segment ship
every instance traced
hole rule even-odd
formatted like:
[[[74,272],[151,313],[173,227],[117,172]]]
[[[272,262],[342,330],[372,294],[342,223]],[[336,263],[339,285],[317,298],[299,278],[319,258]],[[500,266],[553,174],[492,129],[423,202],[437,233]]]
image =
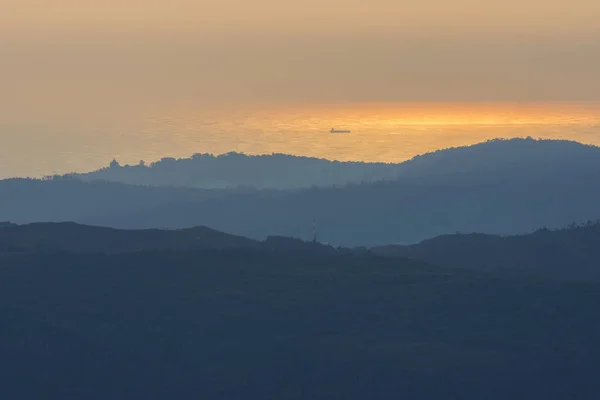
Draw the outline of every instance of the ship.
[[[330,133],[349,133],[352,131],[348,130],[336,130],[335,128],[331,128]]]

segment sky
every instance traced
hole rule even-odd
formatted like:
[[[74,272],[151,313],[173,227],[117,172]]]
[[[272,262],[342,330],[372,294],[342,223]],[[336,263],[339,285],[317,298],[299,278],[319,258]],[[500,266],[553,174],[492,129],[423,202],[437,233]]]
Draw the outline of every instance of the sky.
[[[294,1],[268,0],[113,0],[95,1],[69,0],[0,0],[0,84],[9,90],[0,95],[0,104],[7,110],[47,102],[50,95],[55,107],[80,105],[81,99],[102,104],[117,97],[124,102],[143,101],[184,101],[188,99],[209,102],[302,102],[441,101],[600,101],[600,81],[595,77],[600,67],[600,2],[593,0],[427,0],[417,1],[381,0],[312,0]]]

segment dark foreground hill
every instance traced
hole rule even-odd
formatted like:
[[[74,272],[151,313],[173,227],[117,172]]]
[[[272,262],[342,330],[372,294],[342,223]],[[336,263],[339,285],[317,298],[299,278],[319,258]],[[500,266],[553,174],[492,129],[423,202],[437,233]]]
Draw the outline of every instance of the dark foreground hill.
[[[40,223],[0,227],[0,253],[102,253],[107,254],[146,251],[194,251],[206,249],[247,249],[330,256],[349,254],[359,255],[368,252],[378,256],[407,259],[447,268],[470,269],[482,272],[497,272],[516,275],[533,275],[559,279],[600,281],[600,222],[583,225],[555,231],[542,229],[530,234],[505,237],[481,234],[462,234],[441,236],[410,246],[393,245],[364,248],[338,248],[287,237],[269,236],[265,241],[257,241],[216,231],[205,227],[197,227],[179,230],[124,230],[67,223]]]
[[[376,247],[371,250],[376,254],[384,256],[408,258],[438,265],[457,268],[467,268],[480,271],[505,272],[525,274],[532,274],[564,279],[589,279],[600,280],[600,223],[587,223],[587,225],[554,231],[542,229],[531,234],[503,237],[483,234],[449,235],[433,238],[414,245],[406,246],[397,245]]]
[[[69,223],[34,223],[24,225],[8,224],[0,227],[0,254],[29,253],[99,253],[108,254],[147,251],[187,251],[207,249],[257,249],[268,251],[309,252],[315,254],[335,254],[336,248],[318,243],[306,242],[298,239],[278,236],[270,236],[264,241],[257,241],[216,231],[205,227],[197,227],[175,230],[154,229],[126,230]],[[336,251],[351,251],[340,249]]]
[[[229,249],[192,252],[151,252],[115,255],[4,255],[0,261],[0,386],[4,399],[191,399],[416,399],[596,399],[600,393],[597,373],[600,367],[600,286],[486,276],[464,271],[442,270],[407,261],[364,256],[292,256],[277,252]]]
[[[188,250],[238,248],[256,248],[260,246],[259,242],[244,238],[223,233],[204,227],[197,227],[173,231],[156,229],[142,230],[122,230],[110,228],[88,226],[72,223],[35,223],[26,225],[14,225],[0,228],[0,253],[30,253],[34,252],[43,253],[63,252],[78,253],[122,253],[149,250]]]

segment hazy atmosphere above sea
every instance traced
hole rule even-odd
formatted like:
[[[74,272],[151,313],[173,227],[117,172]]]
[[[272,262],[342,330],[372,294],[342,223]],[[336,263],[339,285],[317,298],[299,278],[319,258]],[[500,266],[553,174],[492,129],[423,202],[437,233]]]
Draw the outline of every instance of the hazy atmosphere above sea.
[[[573,0],[567,8],[562,2],[537,0],[493,2],[428,0],[420,2],[381,0],[370,2],[332,0],[295,3],[268,0],[246,1],[104,1],[93,4],[64,0],[4,0],[0,20],[0,177],[31,176],[91,170],[104,166],[115,156],[122,164],[156,160],[162,157],[187,157],[196,152],[222,153],[235,151],[253,154],[276,152],[322,157],[330,159],[399,162],[436,149],[471,144],[495,137],[525,137],[560,138],[600,145],[600,82],[596,77],[600,66],[600,3],[594,0]],[[352,130],[351,135],[328,135],[331,128]]]
[[[417,155],[445,148],[468,145],[495,138],[525,137],[574,140],[587,144],[600,145],[600,103],[363,103],[362,104],[290,105],[233,106],[212,108],[189,105],[136,112],[109,111],[101,109],[85,110],[68,115],[52,114],[48,119],[31,117],[4,115],[0,132],[0,178],[19,176],[39,177],[57,173],[84,172],[107,166],[114,157],[122,164],[138,164],[141,159],[151,163],[163,157],[188,157],[195,153],[221,154],[233,151],[251,154],[283,153],[346,161],[402,162]],[[331,128],[352,130],[350,134],[329,134]]]

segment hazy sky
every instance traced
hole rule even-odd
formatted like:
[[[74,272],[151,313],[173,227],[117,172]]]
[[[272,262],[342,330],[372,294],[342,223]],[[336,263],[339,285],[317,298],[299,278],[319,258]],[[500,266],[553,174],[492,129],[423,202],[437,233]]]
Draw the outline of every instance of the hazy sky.
[[[89,29],[109,30],[115,28],[151,30],[158,29],[194,29],[201,28],[250,32],[285,27],[306,30],[318,30],[318,24],[330,24],[347,27],[350,31],[355,26],[431,27],[443,34],[444,27],[503,27],[511,31],[510,27],[539,27],[551,29],[589,29],[594,27],[599,7],[595,0],[506,0],[502,1],[482,0],[423,0],[419,1],[385,0],[311,0],[295,1],[269,0],[112,0],[96,1],[74,0],[2,0],[2,21],[4,26],[11,30],[34,29],[80,30]]]
[[[28,107],[44,104],[52,110],[94,104],[196,100],[210,102],[252,101],[323,102],[354,101],[555,101],[600,100],[600,0],[408,0],[304,0],[300,1],[266,0],[100,0],[0,0],[0,104],[7,113],[23,112]]]

